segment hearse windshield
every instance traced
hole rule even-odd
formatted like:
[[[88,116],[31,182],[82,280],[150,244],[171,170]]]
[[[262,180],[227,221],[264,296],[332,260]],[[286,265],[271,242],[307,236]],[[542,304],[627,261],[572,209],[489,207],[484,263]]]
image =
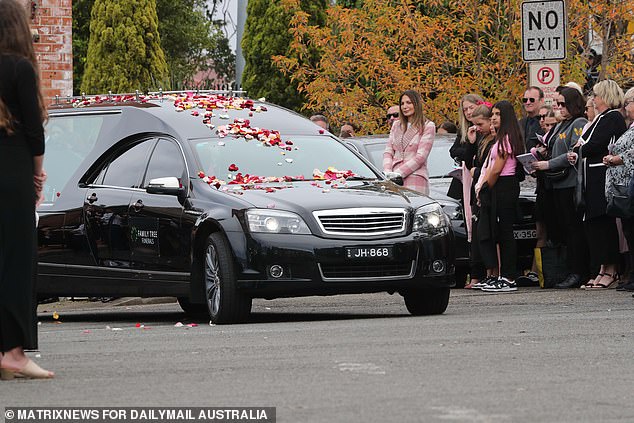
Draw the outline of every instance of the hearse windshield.
[[[206,175],[227,182],[235,180],[238,174],[267,178],[287,178],[287,180],[303,180],[324,179],[323,175],[327,173],[325,179],[331,179],[333,174],[351,180],[373,180],[377,178],[376,173],[345,146],[327,135],[314,136],[306,135],[289,137],[272,135],[268,137],[254,138],[228,134],[224,137],[216,135],[212,138],[190,140],[199,168]]]

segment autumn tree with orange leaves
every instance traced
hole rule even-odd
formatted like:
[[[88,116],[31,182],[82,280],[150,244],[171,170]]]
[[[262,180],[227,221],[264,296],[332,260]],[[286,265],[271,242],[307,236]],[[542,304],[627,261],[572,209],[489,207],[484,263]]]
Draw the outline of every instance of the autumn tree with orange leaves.
[[[291,23],[292,41],[290,47],[293,57],[275,56],[274,63],[294,80],[307,100],[304,109],[309,112],[320,112],[328,116],[334,127],[346,121],[357,123],[363,133],[387,132],[383,118],[386,107],[396,103],[401,92],[410,87],[419,90],[425,99],[425,114],[437,123],[447,120],[457,121],[457,102],[464,93],[475,92],[492,101],[510,98],[520,111],[519,100],[527,84],[527,67],[521,58],[521,0],[466,0],[462,1],[440,0],[365,0],[357,7],[332,6],[327,9],[327,22],[323,27],[309,26],[307,16],[299,7],[300,0],[280,0],[293,17]],[[602,2],[571,0],[567,3],[569,20],[568,57],[561,65],[562,81],[574,81],[584,86],[586,68],[585,55],[590,49],[588,42],[588,28],[594,28],[595,36],[604,37],[606,46],[601,72],[601,78],[611,77],[621,84],[631,83],[634,72],[631,53],[633,45],[628,35],[626,22],[634,20],[634,2],[614,0]],[[303,61],[317,50],[321,60]]]

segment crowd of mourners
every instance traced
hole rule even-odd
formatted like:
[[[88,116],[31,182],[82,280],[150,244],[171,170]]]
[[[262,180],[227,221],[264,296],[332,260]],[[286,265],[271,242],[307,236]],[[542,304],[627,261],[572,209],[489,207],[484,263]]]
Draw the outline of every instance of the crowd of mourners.
[[[421,95],[415,90],[402,92],[397,105],[388,107],[386,120],[391,130],[383,157],[383,172],[390,178],[398,177],[404,181],[404,186],[425,194],[430,193],[427,161],[436,133],[458,132],[450,152],[451,157],[463,165],[462,180],[453,180],[447,195],[462,200],[471,248],[470,279],[464,287],[489,292],[513,292],[518,286],[536,284],[546,271],[544,262],[533,259],[532,267],[524,274],[517,266],[517,249],[513,228],[516,218],[521,182],[526,178],[535,178],[536,248],[566,249],[567,276],[557,279],[555,288],[580,288],[588,290],[616,289],[634,292],[634,183],[634,87],[624,92],[614,80],[604,80],[593,85],[586,95],[578,84],[570,82],[557,88],[555,96],[548,105],[541,88],[530,86],[521,98],[525,116],[518,120],[512,103],[506,100],[490,103],[477,94],[468,94],[459,99],[459,127],[443,123],[438,127],[424,115]],[[342,128],[341,137],[354,136],[354,126],[347,122]],[[310,119],[327,130],[327,119],[320,114]]]
[[[624,92],[615,81],[605,80],[594,85],[587,98],[575,82],[558,87],[552,106],[546,105],[543,91],[537,87],[529,87],[521,98],[526,116],[518,120],[510,102],[500,101],[492,105],[476,94],[467,94],[460,101],[460,132],[450,154],[462,161],[473,177],[471,187],[463,187],[460,198],[471,212],[471,265],[470,280],[465,287],[490,292],[508,292],[517,290],[518,282],[537,281],[536,262],[526,275],[521,275],[516,264],[516,242],[513,236],[513,226],[519,194],[519,182],[526,177],[536,178],[535,216],[537,231],[537,247],[554,246],[565,247],[568,274],[553,287],[598,290],[613,288],[634,292],[634,211],[631,206],[632,194],[629,190],[634,171],[634,87]]]

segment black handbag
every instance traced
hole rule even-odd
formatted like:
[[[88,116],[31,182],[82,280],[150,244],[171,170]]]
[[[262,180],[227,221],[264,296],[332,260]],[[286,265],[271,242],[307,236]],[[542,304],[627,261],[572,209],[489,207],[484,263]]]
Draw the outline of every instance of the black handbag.
[[[570,170],[570,166],[561,170],[556,171],[552,171],[548,170],[544,171],[544,176],[545,174],[546,178],[552,182],[560,181],[565,179],[569,174]]]
[[[630,187],[625,185],[614,185],[615,191],[607,203],[606,213],[610,216],[621,218],[629,218],[634,217],[634,199],[629,194]]]
[[[570,271],[567,265],[567,250],[566,246],[544,246],[535,248],[535,260],[538,272],[540,288],[552,288],[559,283],[565,280]]]

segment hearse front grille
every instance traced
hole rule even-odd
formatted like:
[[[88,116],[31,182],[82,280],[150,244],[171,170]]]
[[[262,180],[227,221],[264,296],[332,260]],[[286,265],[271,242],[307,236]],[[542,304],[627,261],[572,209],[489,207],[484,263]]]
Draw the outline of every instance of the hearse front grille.
[[[380,235],[395,234],[404,232],[406,223],[406,213],[405,209],[399,208],[351,208],[347,209],[323,210],[312,212],[324,233],[334,235]]]
[[[321,263],[318,265],[322,277],[324,281],[373,281],[403,279],[409,279],[413,277],[415,272],[415,259],[410,262],[403,262],[399,263],[389,262],[382,263],[334,264],[325,264]]]

